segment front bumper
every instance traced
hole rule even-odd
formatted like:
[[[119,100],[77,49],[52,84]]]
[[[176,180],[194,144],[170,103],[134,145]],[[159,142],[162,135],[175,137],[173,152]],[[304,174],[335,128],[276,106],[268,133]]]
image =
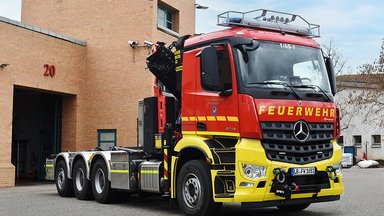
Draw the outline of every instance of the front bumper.
[[[318,184],[312,184],[302,185],[298,184],[298,190],[294,191],[288,191],[283,195],[276,193],[276,186],[275,175],[272,171],[276,168],[281,168],[288,171],[293,168],[316,167],[316,173],[325,173],[328,167],[341,162],[342,160],[341,148],[337,145],[335,141],[332,141],[333,147],[333,154],[331,158],[324,160],[302,165],[273,161],[269,160],[266,156],[264,149],[259,140],[249,139],[241,139],[236,146],[235,157],[235,187],[232,194],[224,197],[220,194],[215,194],[213,199],[217,202],[231,202],[254,203],[251,205],[270,206],[280,205],[284,202],[297,202],[291,200],[297,200],[301,202],[321,202],[338,200],[343,191],[342,174],[336,176],[337,178],[333,180],[329,178],[326,186]],[[241,165],[243,163],[267,167],[266,176],[255,180],[247,178],[243,173]],[[212,170],[212,177],[218,174],[218,171]]]
[[[340,195],[336,195],[338,196],[327,196],[319,197],[303,198],[284,200],[267,201],[261,202],[245,202],[241,203],[241,206],[245,208],[251,208],[270,207],[282,205],[292,205],[308,203],[314,203],[325,202],[336,201],[340,199]]]

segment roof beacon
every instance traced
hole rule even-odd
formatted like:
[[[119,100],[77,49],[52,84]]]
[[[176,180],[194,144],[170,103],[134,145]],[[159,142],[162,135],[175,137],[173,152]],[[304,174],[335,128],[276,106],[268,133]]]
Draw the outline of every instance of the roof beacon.
[[[246,12],[228,11],[218,15],[218,25],[227,27],[238,26],[242,26],[246,27],[262,29],[275,30],[288,33],[292,33],[309,37],[320,37],[320,25],[310,23],[303,18],[299,15],[282,12],[275,11],[262,9],[255,10]]]

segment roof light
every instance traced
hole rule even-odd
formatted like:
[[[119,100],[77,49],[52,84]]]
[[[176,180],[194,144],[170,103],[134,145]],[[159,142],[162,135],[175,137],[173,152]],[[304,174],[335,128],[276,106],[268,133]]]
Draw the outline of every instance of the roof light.
[[[218,15],[218,25],[227,27],[236,26],[242,26],[263,29],[273,30],[290,33],[301,35],[309,37],[320,37],[320,25],[310,23],[300,16],[299,15],[282,12],[275,11],[262,9],[246,12],[228,11]]]

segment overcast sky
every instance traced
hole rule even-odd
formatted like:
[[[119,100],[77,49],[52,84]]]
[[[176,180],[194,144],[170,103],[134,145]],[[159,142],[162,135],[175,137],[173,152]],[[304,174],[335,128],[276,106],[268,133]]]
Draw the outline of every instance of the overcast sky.
[[[202,33],[222,29],[216,25],[217,19],[217,14],[224,12],[228,10],[244,11],[261,8],[296,13],[302,16],[310,22],[321,25],[321,38],[317,39],[320,44],[324,44],[332,40],[338,49],[342,51],[343,55],[346,59],[351,72],[356,72],[359,65],[366,63],[371,63],[378,57],[381,43],[384,36],[384,0],[370,0],[368,1],[358,0],[286,0],[282,1],[272,0],[196,0],[197,3],[210,7],[206,10],[197,10],[196,27],[196,33]],[[0,0],[0,16],[6,17],[20,21],[21,0]]]

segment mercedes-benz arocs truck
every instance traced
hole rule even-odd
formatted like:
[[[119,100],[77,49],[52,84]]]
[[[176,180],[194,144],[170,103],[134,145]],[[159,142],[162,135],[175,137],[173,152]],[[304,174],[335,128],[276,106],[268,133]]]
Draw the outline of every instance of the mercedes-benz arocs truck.
[[[184,36],[167,47],[164,43],[158,42],[147,59],[148,68],[156,78],[154,96],[139,101],[137,146],[133,147],[113,147],[109,149],[96,149],[92,151],[64,152],[57,155],[54,162],[54,177],[59,195],[64,196],[74,195],[79,199],[93,199],[101,203],[111,202],[118,191],[136,192],[149,192],[177,201],[182,211],[187,215],[213,215],[226,202],[239,202],[245,207],[262,207],[275,206],[282,210],[303,210],[312,203],[339,200],[343,190],[341,167],[342,151],[336,141],[340,133],[339,113],[333,97],[336,93],[335,77],[331,60],[324,56],[314,37],[319,37],[320,26],[308,22],[298,15],[262,9],[243,13],[231,11],[218,15],[218,23],[224,30],[200,35]]]

